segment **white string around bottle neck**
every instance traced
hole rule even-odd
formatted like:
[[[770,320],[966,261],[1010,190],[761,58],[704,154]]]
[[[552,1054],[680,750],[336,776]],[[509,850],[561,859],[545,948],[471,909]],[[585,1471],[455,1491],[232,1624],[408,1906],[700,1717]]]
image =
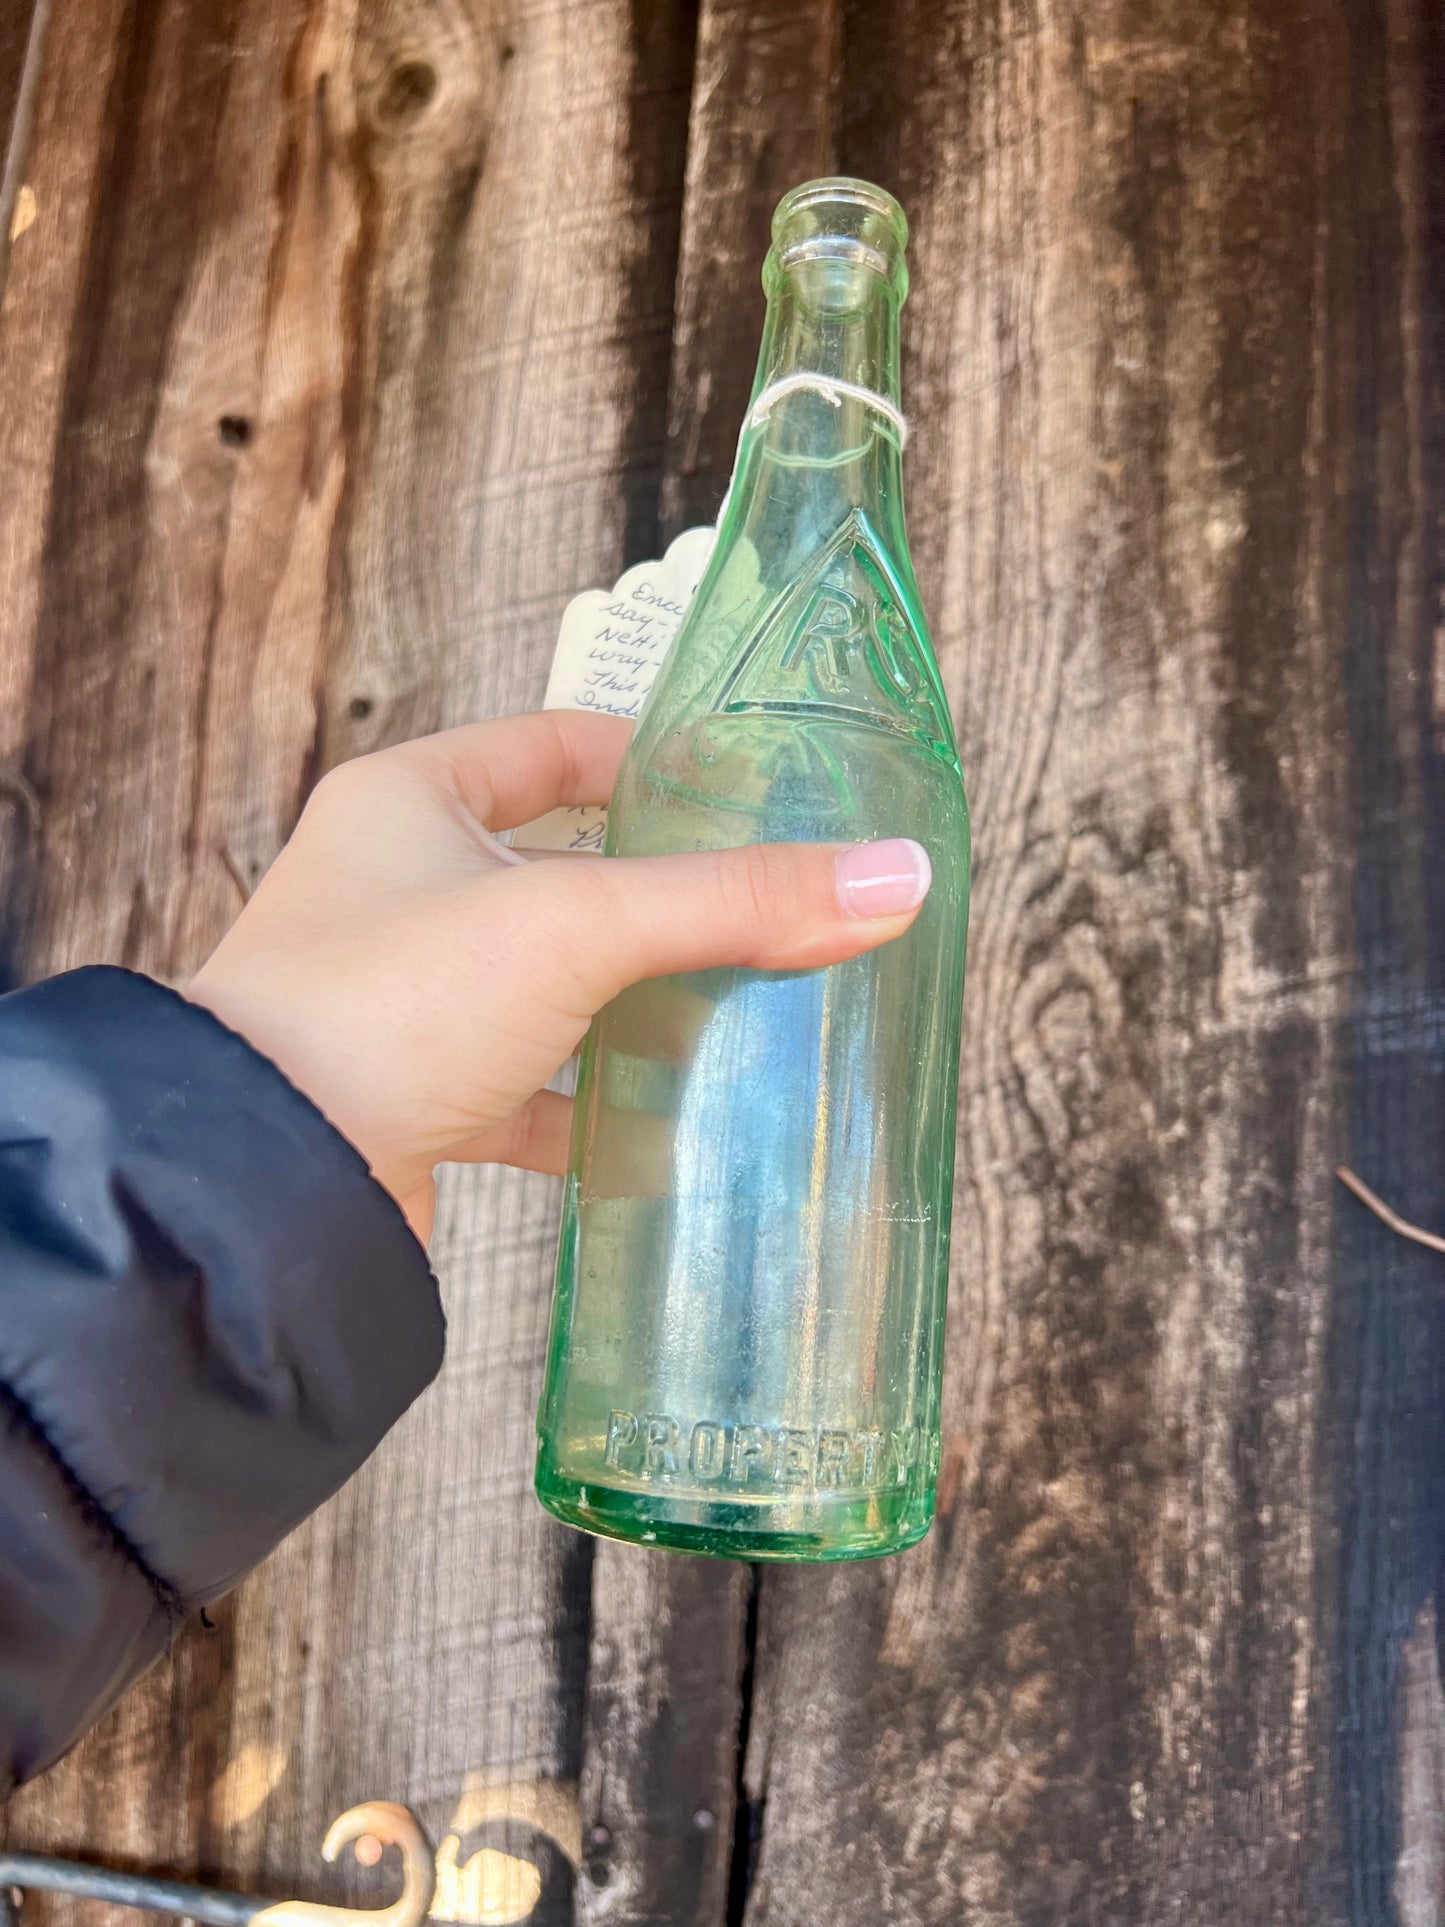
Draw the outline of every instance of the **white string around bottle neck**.
[[[745,430],[765,422],[776,402],[792,392],[805,391],[819,393],[833,408],[841,407],[845,398],[856,401],[869,408],[889,422],[898,434],[900,451],[906,447],[910,431],[906,416],[889,398],[862,384],[826,376],[817,371],[800,370],[778,378],[766,386],[751,407],[744,423]]]
[[[716,517],[716,526],[721,528],[728,509],[741,455],[743,442],[749,430],[766,422],[774,405],[789,393],[804,391],[819,393],[832,407],[841,408],[845,398],[854,400],[871,409],[889,423],[897,433],[900,455],[906,447],[910,432],[908,421],[901,410],[888,398],[865,385],[824,375],[819,371],[799,370],[776,379],[765,386],[743,419],[739,434],[737,457]]]

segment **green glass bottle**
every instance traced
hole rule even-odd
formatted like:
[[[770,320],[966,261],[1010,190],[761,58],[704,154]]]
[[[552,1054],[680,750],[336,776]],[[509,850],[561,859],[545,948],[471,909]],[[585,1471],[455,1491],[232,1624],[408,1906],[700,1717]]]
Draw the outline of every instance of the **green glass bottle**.
[[[897,318],[906,290],[904,214],[886,192],[860,181],[833,178],[797,188],[779,206],[764,274],[768,311],[754,395],[713,557],[642,715],[612,798],[607,851],[624,855],[693,851],[767,841],[916,838],[930,853],[934,884],[911,930],[878,950],[824,970],[772,973],[733,968],[642,983],[597,1017],[583,1051],[539,1439],[537,1493],[551,1513],[591,1533],[742,1559],[830,1560],[891,1553],[928,1531],[935,1489],[969,866],[969,824],[954,734],[922,616],[904,534]]]

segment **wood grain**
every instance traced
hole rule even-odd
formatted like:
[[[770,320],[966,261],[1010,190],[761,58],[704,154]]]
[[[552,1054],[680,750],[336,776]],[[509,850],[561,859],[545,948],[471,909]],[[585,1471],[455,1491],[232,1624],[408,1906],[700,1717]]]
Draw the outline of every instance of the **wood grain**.
[[[1400,3],[1367,12],[1351,23],[1349,85],[1336,191],[1344,214],[1329,260],[1333,329],[1330,587],[1343,649],[1342,675],[1353,777],[1349,799],[1357,989],[1347,1036],[1348,1159],[1389,1185],[1403,1211],[1441,1222],[1440,1147],[1445,1140],[1441,840],[1445,793],[1445,636],[1441,627],[1445,478],[1445,186],[1440,167],[1445,33],[1435,8]],[[1445,1501],[1438,1390],[1445,1372],[1445,1322],[1439,1257],[1385,1234],[1349,1200],[1339,1201],[1335,1271],[1339,1301],[1330,1359],[1339,1407],[1338,1748],[1346,1900],[1352,1917],[1422,1927],[1445,1911],[1438,1853],[1438,1805],[1419,1768],[1445,1741],[1439,1697],[1441,1522]]]
[[[639,269],[679,217],[692,32],[687,10],[599,0],[413,7],[236,0],[226,8],[59,8],[52,27],[30,166],[41,212],[40,246],[15,256],[0,323],[7,454],[34,485],[7,495],[5,746],[30,805],[5,873],[11,969],[20,978],[102,956],[180,977],[203,955],[288,832],[312,777],[331,760],[444,720],[536,702],[565,599],[623,566],[631,489],[656,507],[672,276]],[[324,1890],[315,1850],[331,1814],[364,1795],[409,1800],[442,1845],[441,1913],[466,1921],[572,1919],[590,1547],[548,1523],[530,1498],[531,1424],[548,1308],[556,1200],[551,1183],[490,1171],[448,1183],[435,1243],[451,1322],[445,1375],[360,1478],[161,1668],[73,1759],[11,1807],[13,1838],[189,1869],[279,1892]]]
[[[1439,340],[1421,277],[1440,275],[1438,181],[1426,178],[1440,46],[1425,17],[1239,5],[1038,9],[1009,5],[850,11],[843,38],[844,163],[900,190],[919,235],[908,342],[913,540],[960,718],[980,852],[966,1026],[957,1261],[946,1400],[952,1506],[927,1546],[884,1569],[765,1578],[748,1786],[766,1815],[748,1922],[1242,1922],[1430,1920],[1428,1773],[1439,1725],[1433,1606],[1439,1539],[1438,1304],[1414,1255],[1342,1213],[1328,1171],[1342,1143],[1412,1180],[1421,1211],[1438,1145],[1438,1083],[1399,1040],[1440,1037],[1425,852],[1439,788],[1430,681],[1439,497],[1430,493]]]

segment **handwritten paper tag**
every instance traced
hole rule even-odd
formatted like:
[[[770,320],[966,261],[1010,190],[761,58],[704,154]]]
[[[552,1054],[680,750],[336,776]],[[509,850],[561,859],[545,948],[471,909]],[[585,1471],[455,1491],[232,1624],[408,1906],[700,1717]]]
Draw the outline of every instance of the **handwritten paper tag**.
[[[710,556],[716,536],[715,526],[691,528],[677,537],[660,560],[646,561],[626,571],[611,590],[590,590],[574,598],[565,610],[543,708],[570,708],[635,718],[675,637]],[[605,806],[558,809],[515,830],[510,840],[518,849],[600,853],[606,829]]]

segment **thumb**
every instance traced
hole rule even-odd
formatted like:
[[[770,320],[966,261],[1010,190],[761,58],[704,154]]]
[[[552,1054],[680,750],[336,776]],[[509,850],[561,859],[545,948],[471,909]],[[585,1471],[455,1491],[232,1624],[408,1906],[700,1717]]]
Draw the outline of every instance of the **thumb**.
[[[510,873],[507,882],[532,897],[522,916],[531,960],[574,1014],[589,1017],[633,982],[659,976],[732,965],[771,970],[808,969],[842,961],[900,935],[909,927],[929,889],[932,869],[925,849],[908,838],[853,845],[773,844],[686,855],[544,861]]]

